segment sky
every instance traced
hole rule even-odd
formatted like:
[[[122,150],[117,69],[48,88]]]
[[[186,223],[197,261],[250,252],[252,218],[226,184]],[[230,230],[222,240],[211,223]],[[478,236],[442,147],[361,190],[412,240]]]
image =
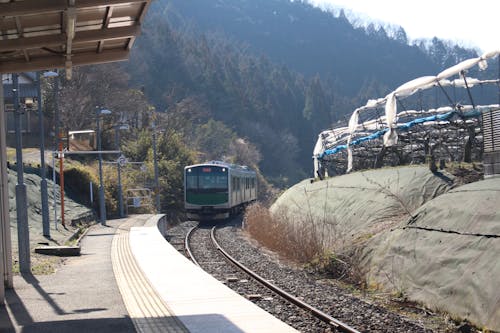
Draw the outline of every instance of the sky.
[[[454,41],[462,46],[478,48],[484,52],[500,49],[500,26],[499,22],[500,8],[500,0],[478,0],[474,1],[456,0],[415,0],[411,1],[403,0],[308,0],[312,5],[332,5],[336,8],[341,7],[351,11],[356,16],[364,20],[372,20],[376,23],[383,22],[403,27],[409,39],[428,38],[437,37],[441,39]]]

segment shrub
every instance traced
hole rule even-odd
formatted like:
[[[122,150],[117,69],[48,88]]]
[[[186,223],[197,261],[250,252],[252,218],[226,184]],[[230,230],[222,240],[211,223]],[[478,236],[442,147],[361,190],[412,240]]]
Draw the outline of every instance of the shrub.
[[[77,163],[72,163],[65,168],[64,174],[65,188],[69,189],[75,197],[78,202],[90,205],[90,191],[89,184],[91,181],[98,186],[98,180],[96,176],[95,172],[91,167],[87,166]],[[93,193],[96,194],[97,192]]]

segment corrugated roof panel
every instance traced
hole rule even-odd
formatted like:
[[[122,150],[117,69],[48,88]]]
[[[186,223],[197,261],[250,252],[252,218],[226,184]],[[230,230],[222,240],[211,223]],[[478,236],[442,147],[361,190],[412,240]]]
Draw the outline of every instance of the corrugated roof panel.
[[[482,113],[483,135],[484,152],[495,152],[500,151],[500,109],[486,112]]]

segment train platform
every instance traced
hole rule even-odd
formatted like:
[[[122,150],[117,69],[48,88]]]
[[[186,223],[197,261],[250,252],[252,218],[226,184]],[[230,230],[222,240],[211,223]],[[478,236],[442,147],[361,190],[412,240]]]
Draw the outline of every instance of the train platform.
[[[298,332],[239,295],[192,263],[169,244],[162,235],[165,225],[161,215],[138,215],[125,219],[108,221],[106,226],[97,225],[92,227],[81,242],[81,256],[69,258],[54,274],[39,276],[15,276],[14,282],[15,288],[6,292],[6,306],[0,306],[0,332],[180,332],[223,332],[233,333],[256,332]]]

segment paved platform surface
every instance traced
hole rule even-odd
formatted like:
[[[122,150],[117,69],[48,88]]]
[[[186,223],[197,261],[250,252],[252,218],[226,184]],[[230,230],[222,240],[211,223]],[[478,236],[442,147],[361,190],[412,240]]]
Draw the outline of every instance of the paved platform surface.
[[[34,275],[14,276],[14,289],[6,291],[6,306],[0,306],[0,332],[48,332],[52,333],[67,332],[74,333],[89,332],[119,332],[214,333],[218,332],[231,333],[291,333],[297,331],[237,294],[185,258],[164,239],[156,225],[161,215],[139,215],[124,219],[108,221],[106,226],[94,225],[82,240],[80,257],[71,257],[51,275]]]
[[[128,314],[117,286],[111,262],[111,251],[112,241],[115,233],[128,219],[107,221],[107,226],[96,225],[92,227],[82,241],[81,256],[68,258],[64,265],[60,267],[55,274],[35,276],[14,276],[14,289],[6,292],[6,307],[0,306],[0,332],[49,332],[53,333],[62,332],[136,332],[134,325]],[[149,216],[143,217],[134,217],[135,225],[142,225]]]
[[[156,227],[134,227],[130,229],[129,242],[131,250],[140,268],[148,278],[149,282],[166,305],[169,312],[176,315],[176,317],[190,333],[297,333],[297,331],[223,284],[182,255],[163,238]]]

